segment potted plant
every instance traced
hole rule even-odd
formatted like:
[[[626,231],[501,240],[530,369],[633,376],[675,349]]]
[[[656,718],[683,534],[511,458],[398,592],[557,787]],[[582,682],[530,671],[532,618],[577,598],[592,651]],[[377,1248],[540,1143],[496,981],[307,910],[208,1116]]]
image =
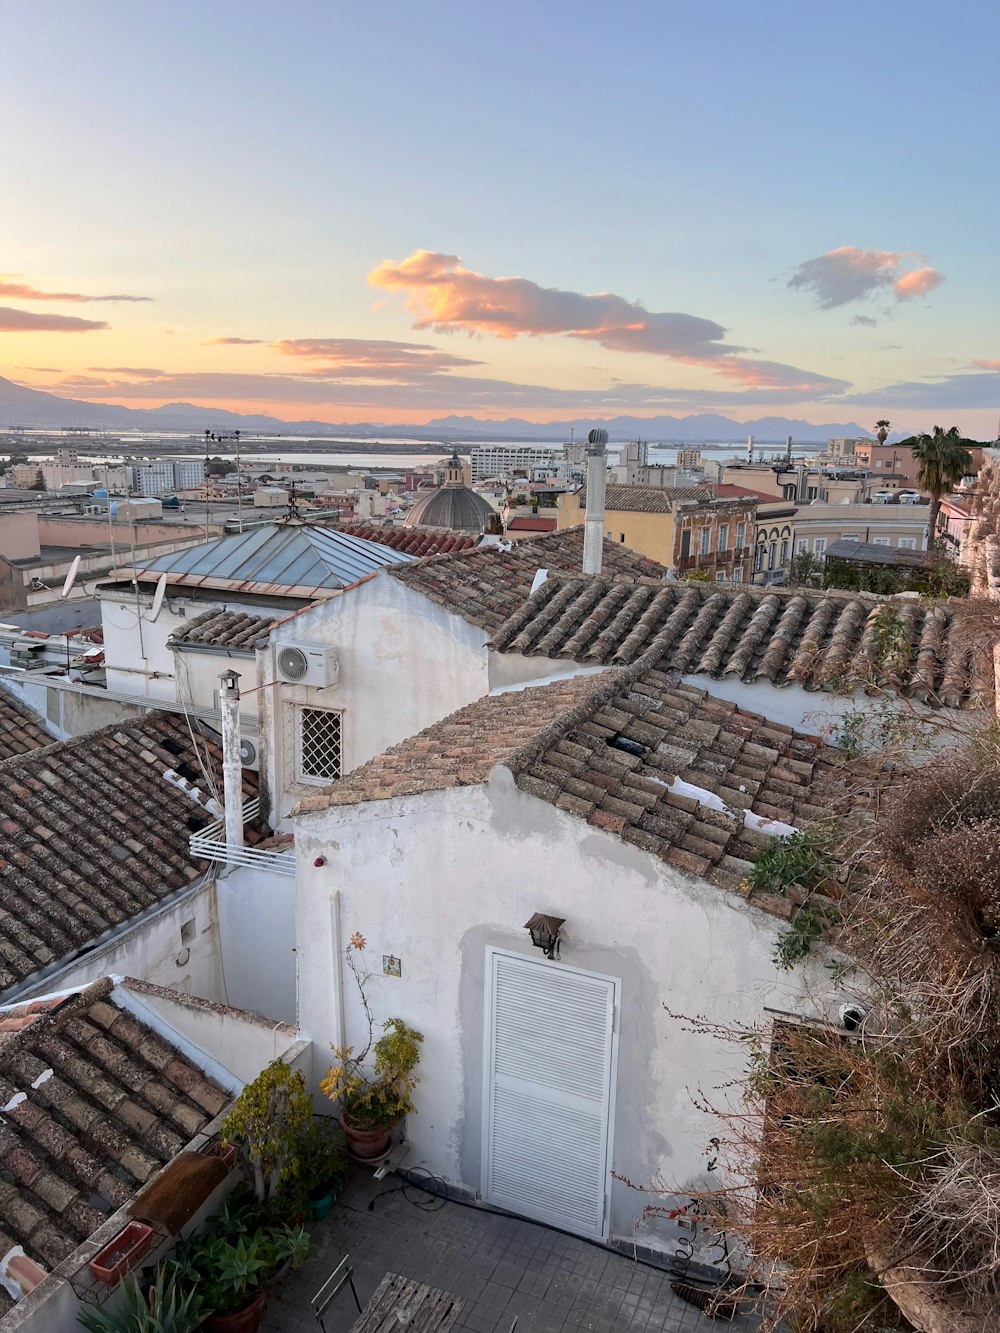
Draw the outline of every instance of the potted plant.
[[[393,1127],[412,1109],[412,1094],[419,1080],[414,1073],[420,1058],[421,1033],[407,1026],[402,1019],[392,1018],[383,1023],[382,1036],[376,1041],[374,1037],[375,1023],[365,988],[370,975],[359,960],[365,946],[364,936],[354,934],[348,946],[346,960],[358,986],[368,1025],[367,1041],[362,1051],[356,1055],[353,1047],[331,1047],[338,1063],[330,1068],[319,1086],[332,1101],[340,1103],[340,1121],[353,1157],[363,1161],[378,1160],[389,1152]],[[366,1072],[365,1061],[372,1055],[372,1072]]]
[[[282,1184],[297,1171],[296,1145],[312,1118],[312,1101],[303,1072],[293,1070],[281,1060],[276,1060],[245,1086],[221,1128],[222,1140],[227,1143],[234,1141],[242,1143],[253,1171],[255,1194],[259,1204],[265,1205],[278,1193]]]
[[[165,1265],[158,1265],[151,1285],[146,1287],[133,1275],[129,1275],[122,1284],[120,1303],[113,1310],[85,1305],[78,1312],[78,1321],[91,1333],[193,1333],[202,1323],[205,1313],[200,1292],[193,1286],[184,1291],[174,1276],[166,1271]]]
[[[209,1315],[205,1327],[212,1333],[256,1333],[263,1318],[269,1289],[291,1268],[300,1265],[308,1255],[309,1237],[302,1228],[279,1227],[246,1229],[247,1212],[238,1211],[219,1217],[220,1230],[185,1242],[178,1246],[169,1265],[179,1283],[195,1286]]]
[[[315,1118],[304,1135],[298,1151],[300,1178],[308,1199],[309,1210],[313,1221],[318,1221],[330,1212],[342,1186],[347,1164],[344,1132],[338,1122],[328,1118]]]

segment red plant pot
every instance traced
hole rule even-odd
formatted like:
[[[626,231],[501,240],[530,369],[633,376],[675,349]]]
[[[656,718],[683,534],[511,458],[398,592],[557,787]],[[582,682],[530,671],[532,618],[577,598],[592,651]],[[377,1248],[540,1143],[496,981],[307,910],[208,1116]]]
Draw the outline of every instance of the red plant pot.
[[[267,1291],[261,1291],[253,1302],[242,1310],[226,1314],[213,1314],[206,1320],[206,1327],[210,1333],[257,1333],[263,1320],[267,1298]]]
[[[99,1281],[109,1285],[117,1283],[124,1274],[132,1270],[151,1248],[153,1237],[153,1228],[141,1221],[133,1220],[110,1242],[101,1249],[89,1263],[90,1270]]]
[[[229,1144],[219,1141],[215,1141],[202,1150],[202,1155],[220,1158],[226,1167],[231,1169],[236,1163],[238,1149],[236,1144]]]
[[[339,1121],[347,1139],[350,1155],[357,1160],[364,1162],[377,1161],[386,1156],[391,1148],[392,1126],[371,1130],[366,1130],[354,1127],[342,1111],[339,1117]]]

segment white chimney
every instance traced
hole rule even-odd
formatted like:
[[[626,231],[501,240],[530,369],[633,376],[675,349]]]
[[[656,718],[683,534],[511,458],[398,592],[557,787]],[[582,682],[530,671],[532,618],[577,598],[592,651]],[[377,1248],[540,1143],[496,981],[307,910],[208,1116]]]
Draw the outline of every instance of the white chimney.
[[[754,435],[749,435],[747,441],[747,459],[748,463],[752,463],[753,459]]]
[[[604,533],[606,481],[607,471],[606,448],[608,436],[607,430],[596,428],[589,431],[587,453],[587,494],[583,562],[583,572],[589,574],[599,574],[602,568]]]
[[[230,668],[220,676],[221,686],[220,697],[222,728],[224,807],[225,831],[227,854],[243,849],[244,841],[241,747],[239,713],[240,694],[239,687],[240,674]]]

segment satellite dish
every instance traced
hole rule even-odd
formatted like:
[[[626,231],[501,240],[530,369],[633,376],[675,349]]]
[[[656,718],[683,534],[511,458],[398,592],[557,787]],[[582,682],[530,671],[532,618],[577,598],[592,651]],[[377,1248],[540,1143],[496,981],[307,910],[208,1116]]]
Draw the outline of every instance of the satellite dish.
[[[72,589],[80,566],[81,556],[76,556],[73,561],[68,572],[60,596],[67,599]]]
[[[151,610],[148,618],[150,622],[155,622],[162,608],[166,590],[167,582],[167,576],[165,572],[160,577],[157,583],[153,599]]]

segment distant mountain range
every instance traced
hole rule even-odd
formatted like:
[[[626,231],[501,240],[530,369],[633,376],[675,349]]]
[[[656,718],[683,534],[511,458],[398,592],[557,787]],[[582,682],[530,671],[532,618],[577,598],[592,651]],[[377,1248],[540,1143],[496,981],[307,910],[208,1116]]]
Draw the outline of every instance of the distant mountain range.
[[[482,420],[466,416],[447,416],[422,424],[338,423],[284,420],[263,414],[242,413],[178,402],[147,410],[76,400],[18,385],[0,376],[0,429],[16,426],[53,429],[74,426],[115,430],[170,431],[238,430],[251,434],[332,436],[356,439],[435,438],[448,441],[485,440],[566,441],[574,434],[583,439],[591,427],[604,426],[613,440],[622,441],[640,437],[658,442],[739,442],[752,433],[761,444],[783,443],[788,434],[799,442],[818,443],[837,436],[857,437],[871,434],[855,422],[818,425],[804,420],[770,416],[743,422],[712,413],[678,417],[662,415],[649,418],[620,416],[609,419],[588,418],[539,424],[517,418]]]

